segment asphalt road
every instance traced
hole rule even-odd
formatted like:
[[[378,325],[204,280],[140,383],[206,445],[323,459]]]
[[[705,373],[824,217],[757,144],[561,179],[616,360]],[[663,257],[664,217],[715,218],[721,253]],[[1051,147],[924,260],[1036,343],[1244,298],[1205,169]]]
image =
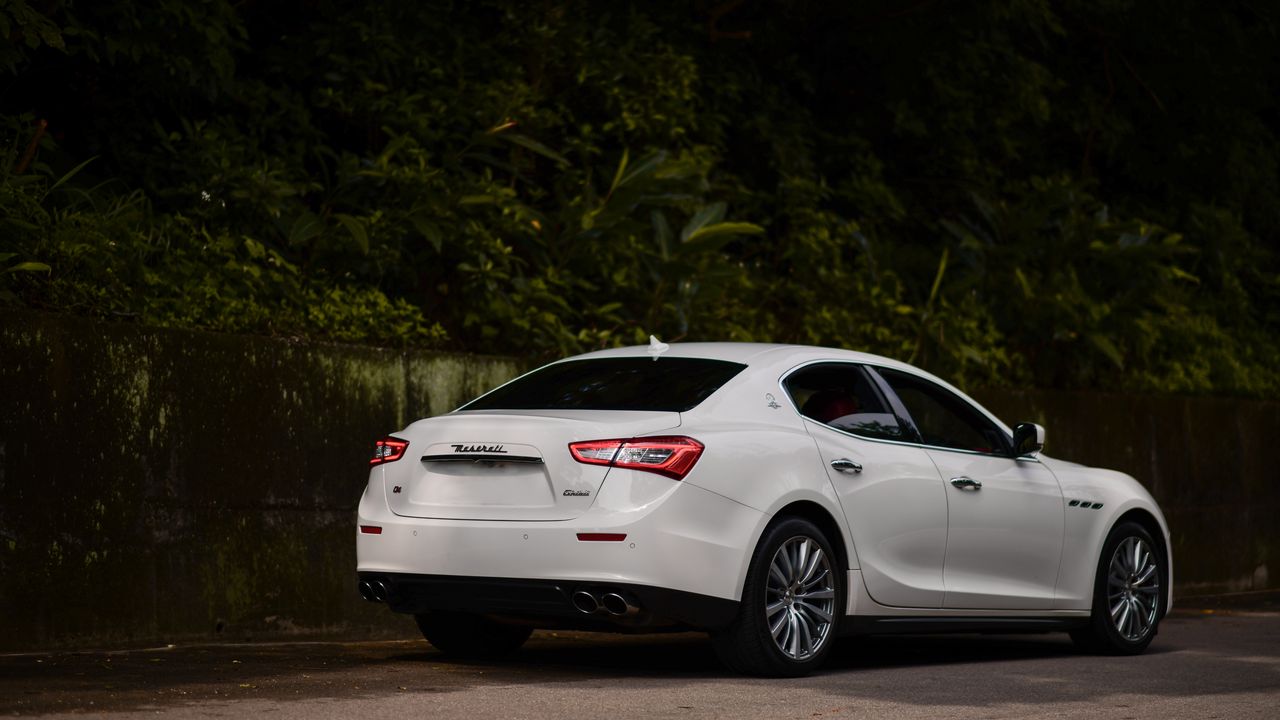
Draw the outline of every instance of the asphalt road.
[[[1280,612],[1261,610],[1180,611],[1168,618],[1147,654],[1127,659],[1078,655],[1064,635],[865,638],[842,640],[827,670],[799,681],[736,677],[719,668],[703,636],[692,634],[634,637],[542,632],[507,662],[482,664],[450,662],[421,641],[218,645],[122,651],[0,656],[0,714],[204,718],[256,716],[281,719],[437,717],[572,718],[1114,718],[1121,720],[1144,718],[1280,718]]]

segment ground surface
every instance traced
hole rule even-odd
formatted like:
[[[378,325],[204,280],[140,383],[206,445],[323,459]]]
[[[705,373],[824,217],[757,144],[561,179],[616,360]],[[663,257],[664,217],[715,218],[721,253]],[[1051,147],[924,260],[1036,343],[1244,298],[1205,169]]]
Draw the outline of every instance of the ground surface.
[[[122,651],[0,656],[0,714],[207,717],[327,718],[428,717],[593,718],[1040,718],[1280,718],[1280,613],[1268,607],[1180,610],[1166,620],[1147,654],[1132,658],[1092,657],[1076,653],[1065,636],[969,636],[842,639],[829,666],[822,673],[801,680],[766,680],[730,675],[718,665],[704,636],[694,634],[630,637],[568,633],[539,633],[508,662],[480,664],[449,661],[421,641],[221,645]]]

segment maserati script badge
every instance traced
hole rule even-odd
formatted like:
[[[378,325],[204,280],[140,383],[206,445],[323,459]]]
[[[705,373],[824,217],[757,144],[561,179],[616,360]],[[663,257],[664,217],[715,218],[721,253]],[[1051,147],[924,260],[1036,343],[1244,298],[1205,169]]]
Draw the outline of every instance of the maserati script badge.
[[[474,445],[452,444],[451,446],[455,453],[497,453],[506,454],[507,452],[501,444],[495,445],[473,444]]]

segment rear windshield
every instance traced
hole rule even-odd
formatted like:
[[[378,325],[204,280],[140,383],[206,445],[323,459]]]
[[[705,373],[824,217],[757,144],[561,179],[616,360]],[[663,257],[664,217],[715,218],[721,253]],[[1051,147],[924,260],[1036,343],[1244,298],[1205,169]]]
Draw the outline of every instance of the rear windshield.
[[[745,368],[742,364],[717,360],[675,357],[654,359],[644,358],[606,358],[571,361],[545,366],[463,406],[462,410],[526,409],[666,411],[683,412],[692,409]]]

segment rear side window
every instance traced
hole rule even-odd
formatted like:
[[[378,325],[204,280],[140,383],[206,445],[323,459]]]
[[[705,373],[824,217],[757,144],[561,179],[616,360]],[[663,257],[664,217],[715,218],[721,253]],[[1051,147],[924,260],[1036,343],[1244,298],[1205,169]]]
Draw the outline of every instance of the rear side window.
[[[710,359],[669,357],[643,358],[608,358],[568,361],[545,366],[465,405],[462,410],[529,409],[567,410],[619,410],[685,412],[695,407],[746,367],[742,364]]]
[[[793,401],[803,416],[845,432],[876,439],[905,440],[902,427],[883,397],[860,366],[848,363],[824,363],[805,367],[788,376],[784,384]]]

